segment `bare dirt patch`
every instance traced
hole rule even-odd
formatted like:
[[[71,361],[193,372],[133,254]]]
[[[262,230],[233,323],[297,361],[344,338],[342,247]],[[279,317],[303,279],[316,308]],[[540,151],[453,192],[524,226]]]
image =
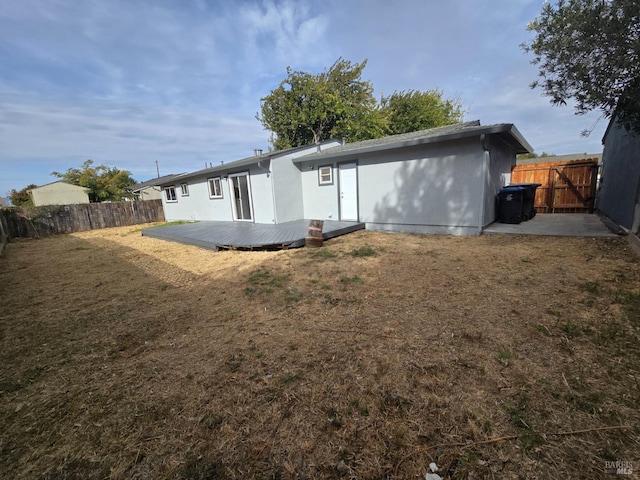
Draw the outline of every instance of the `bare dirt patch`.
[[[168,478],[199,479],[424,478],[430,461],[436,461],[444,478],[608,478],[604,462],[629,461],[639,469],[640,275],[637,261],[624,240],[494,236],[467,238],[359,232],[326,242],[324,248],[271,252],[214,252],[140,236],[140,228],[125,227],[10,243],[0,259],[0,398],[0,477],[13,479]]]

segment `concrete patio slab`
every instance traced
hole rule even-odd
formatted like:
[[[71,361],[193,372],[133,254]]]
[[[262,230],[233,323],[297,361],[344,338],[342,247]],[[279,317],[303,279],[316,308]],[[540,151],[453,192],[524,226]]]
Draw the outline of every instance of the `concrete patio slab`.
[[[538,214],[531,220],[517,224],[513,224],[493,223],[483,230],[484,234],[540,235],[553,236],[594,237],[615,237],[616,235],[607,228],[598,215],[594,214],[583,214],[572,213],[568,214]]]
[[[278,224],[261,224],[245,222],[221,222],[205,221],[149,228],[142,231],[142,235],[165,240],[192,245],[214,250],[225,249],[271,249],[294,248],[304,246],[310,220],[299,220]],[[325,240],[365,228],[365,223],[334,221],[324,221],[323,230],[323,236]]]

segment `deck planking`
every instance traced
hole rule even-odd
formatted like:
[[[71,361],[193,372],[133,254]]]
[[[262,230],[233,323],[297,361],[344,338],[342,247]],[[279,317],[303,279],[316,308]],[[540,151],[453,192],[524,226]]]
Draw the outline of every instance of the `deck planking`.
[[[227,249],[272,249],[295,248],[304,246],[310,220],[298,220],[279,224],[262,224],[246,222],[225,222],[205,221],[149,228],[142,231],[143,236],[192,245],[212,250]],[[325,240],[366,228],[364,223],[326,220],[323,227],[323,236]]]

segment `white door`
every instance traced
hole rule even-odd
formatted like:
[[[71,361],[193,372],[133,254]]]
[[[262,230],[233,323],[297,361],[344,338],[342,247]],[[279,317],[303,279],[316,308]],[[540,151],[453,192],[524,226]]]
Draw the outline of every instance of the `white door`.
[[[358,221],[358,207],[357,184],[357,163],[347,163],[338,165],[339,172],[340,206],[340,220],[349,221]]]
[[[239,174],[229,175],[230,188],[231,192],[231,197],[234,220],[239,221],[252,221],[253,219],[252,211],[251,192],[248,173],[243,173]]]

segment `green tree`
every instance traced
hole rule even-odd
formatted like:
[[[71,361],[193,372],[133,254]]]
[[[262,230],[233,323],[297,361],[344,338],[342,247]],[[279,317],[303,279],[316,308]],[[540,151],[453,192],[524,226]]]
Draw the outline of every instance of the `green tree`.
[[[38,186],[34,184],[31,184],[19,190],[12,189],[9,195],[12,205],[17,207],[22,206],[33,206],[33,201],[31,196],[28,191]]]
[[[464,113],[461,102],[457,100],[443,99],[443,92],[435,89],[422,92],[413,90],[396,92],[389,96],[381,98],[381,109],[386,121],[386,133],[390,135],[405,133],[442,126],[459,123],[463,120]]]
[[[543,151],[541,154],[534,152],[522,154],[518,154],[516,158],[519,160],[530,159],[540,158],[547,157],[554,157],[557,155],[549,153]]]
[[[113,201],[119,201],[131,196],[126,188],[136,183],[129,171],[103,165],[93,166],[93,160],[86,160],[83,164],[81,168],[69,168],[65,173],[52,172],[52,175],[57,177],[66,182],[88,188],[90,201],[94,202]]]
[[[358,64],[340,58],[328,70],[316,75],[287,68],[287,76],[277,88],[261,99],[261,112],[256,116],[265,128],[272,132],[271,142],[276,149],[281,149],[311,144],[331,138],[342,138],[352,141],[379,136],[382,131],[382,120],[377,108],[371,83],[361,79],[361,74],[366,64],[366,60]]]
[[[281,149],[306,145],[331,138],[340,138],[349,141],[365,140],[391,134],[403,133],[460,122],[464,114],[460,101],[443,99],[442,92],[436,89],[423,92],[413,90],[396,92],[387,97],[382,97],[380,103],[375,100],[371,83],[360,79],[367,59],[358,64],[339,58],[328,70],[316,75],[287,68],[287,76],[277,88],[261,99],[261,112],[255,116],[266,129],[272,132],[271,143],[277,149]]]
[[[535,38],[522,46],[525,51],[534,55],[532,63],[539,68],[539,79],[531,84],[532,88],[540,87],[554,105],[566,104],[569,99],[575,100],[576,113],[581,114],[596,109],[601,109],[606,117],[611,117],[616,111],[623,124],[640,132],[640,6],[637,0],[559,0],[555,3],[545,3],[540,15],[529,24],[528,30],[535,32]]]

